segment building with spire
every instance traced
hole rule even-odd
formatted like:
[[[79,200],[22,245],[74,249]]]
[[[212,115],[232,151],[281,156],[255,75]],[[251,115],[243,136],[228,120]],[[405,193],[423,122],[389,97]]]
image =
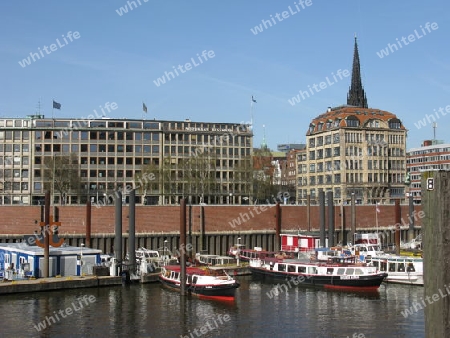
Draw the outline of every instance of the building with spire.
[[[308,194],[312,201],[317,203],[319,191],[332,191],[335,203],[349,203],[353,194],[358,203],[393,203],[395,199],[405,199],[406,147],[406,129],[400,119],[392,113],[375,108],[368,108],[366,95],[362,84],[357,40],[355,39],[351,84],[347,98],[347,105],[332,108],[312,119],[306,134],[306,151],[297,156],[297,203],[306,203]]]
[[[358,50],[357,39],[355,35],[354,53],[353,60],[352,75],[350,88],[347,97],[347,105],[364,108],[368,108],[367,99],[362,83],[361,77],[360,64],[359,54]]]

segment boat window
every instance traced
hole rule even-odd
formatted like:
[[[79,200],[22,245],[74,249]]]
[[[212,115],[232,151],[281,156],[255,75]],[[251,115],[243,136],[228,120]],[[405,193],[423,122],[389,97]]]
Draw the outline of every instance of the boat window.
[[[301,273],[306,273],[306,267],[304,266],[299,266],[298,268],[298,272]]]
[[[354,268],[347,268],[346,273],[348,275],[352,275],[354,272]]]
[[[286,267],[285,264],[278,264],[278,271],[286,271]]]
[[[396,271],[395,268],[395,263],[390,263],[389,266],[389,272],[395,272]]]
[[[333,274],[334,269],[332,268],[327,268],[327,274]]]
[[[337,271],[337,275],[343,275],[345,271],[345,268],[338,268]]]
[[[314,267],[308,267],[308,273],[311,274],[317,274],[317,269]]]
[[[357,268],[356,270],[355,268],[355,275],[363,275],[364,273],[362,269]]]
[[[415,272],[415,269],[413,263],[409,263],[407,269],[408,272]]]
[[[174,279],[178,279],[179,275],[178,271],[177,273],[176,271],[174,274]]]
[[[405,271],[405,267],[404,263],[399,263],[398,266],[398,270],[399,272],[403,272]]]
[[[296,267],[293,265],[288,265],[288,272],[296,272]]]
[[[199,277],[195,276],[194,275],[192,283],[195,284],[197,283],[198,278]]]
[[[377,261],[373,261],[373,266],[374,266],[378,268],[379,264],[379,262]]]
[[[381,262],[380,267],[380,271],[387,271],[387,262],[385,261],[383,262]]]

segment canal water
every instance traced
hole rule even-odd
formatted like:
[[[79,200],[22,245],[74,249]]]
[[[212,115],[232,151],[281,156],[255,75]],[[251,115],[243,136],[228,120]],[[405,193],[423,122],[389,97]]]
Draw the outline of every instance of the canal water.
[[[392,285],[382,285],[378,291],[373,293],[355,293],[319,290],[291,285],[274,289],[274,281],[262,281],[249,276],[239,278],[241,285],[233,302],[212,301],[180,296],[177,292],[165,289],[158,284],[153,284],[81,289],[1,296],[0,301],[0,337],[184,337],[188,338],[203,337],[355,337],[359,338],[378,337],[424,337],[424,311],[411,308],[414,302],[420,302],[423,296],[423,287]],[[402,313],[408,308],[411,313],[405,317]]]

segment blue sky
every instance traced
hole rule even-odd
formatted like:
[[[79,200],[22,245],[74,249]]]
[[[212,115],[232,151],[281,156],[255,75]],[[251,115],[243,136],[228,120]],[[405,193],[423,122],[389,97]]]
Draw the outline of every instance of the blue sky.
[[[130,10],[128,2],[123,0],[33,1],[26,0],[2,2],[0,16],[1,84],[0,117],[23,117],[37,112],[38,100],[42,101],[41,113],[51,117],[52,99],[62,104],[62,109],[54,112],[57,117],[84,118],[107,102],[115,102],[119,107],[106,115],[113,118],[142,118],[142,101],[149,107],[146,119],[207,121],[214,122],[246,122],[251,120],[250,103],[252,94],[256,99],[253,114],[255,147],[261,144],[264,128],[268,145],[273,148],[282,143],[304,142],[310,120],[325,111],[327,107],[345,104],[351,77],[345,77],[292,106],[288,100],[341,70],[351,70],[355,32],[358,37],[363,82],[370,107],[386,110],[396,114],[408,129],[408,148],[420,146],[421,140],[433,138],[432,119],[425,115],[450,104],[449,2],[444,0],[420,1],[374,1],[352,0],[335,1],[313,0],[302,8],[298,0],[220,1],[203,0],[179,1],[135,0],[137,7]],[[204,51],[214,51],[214,56],[158,86],[153,82],[180,64],[185,65]],[[61,45],[23,68],[18,62],[54,43],[58,38]],[[449,142],[450,116],[439,114],[437,138]],[[379,51],[414,33],[415,29],[420,37],[380,58]],[[276,23],[255,34],[251,30],[272,16]],[[65,44],[62,35],[67,36],[69,31],[79,33],[79,38]],[[424,32],[426,22],[437,24],[437,29]],[[285,18],[275,19],[275,14],[286,11]],[[116,12],[126,5],[129,13]],[[416,127],[421,119],[426,125]]]

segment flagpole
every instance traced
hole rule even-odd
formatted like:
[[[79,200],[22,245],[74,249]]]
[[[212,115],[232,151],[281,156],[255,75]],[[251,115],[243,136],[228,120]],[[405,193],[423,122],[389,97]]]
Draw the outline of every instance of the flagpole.
[[[54,118],[54,103],[53,105],[54,99],[52,99],[52,121]]]
[[[253,123],[253,98],[252,96],[251,103],[251,108],[250,113],[251,117],[250,124],[252,127]]]
[[[375,209],[376,217],[376,226],[377,238],[378,236],[378,202],[376,202],[376,211]]]

